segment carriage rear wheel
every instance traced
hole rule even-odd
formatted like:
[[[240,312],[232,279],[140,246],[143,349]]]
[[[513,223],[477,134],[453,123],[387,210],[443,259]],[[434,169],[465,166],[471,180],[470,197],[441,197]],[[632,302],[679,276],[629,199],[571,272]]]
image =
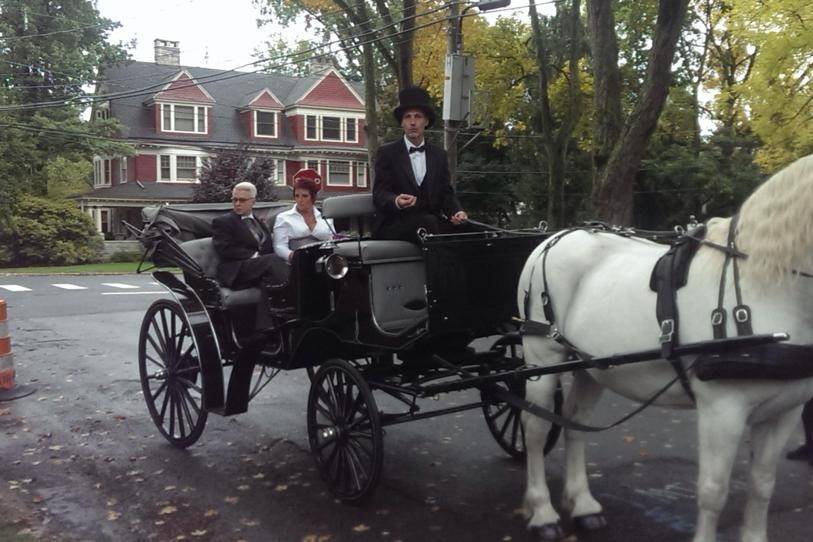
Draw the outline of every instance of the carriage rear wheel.
[[[307,422],[310,448],[320,473],[334,495],[345,503],[359,504],[371,495],[378,484],[383,460],[383,434],[378,410],[371,390],[358,370],[344,360],[336,359],[323,363],[313,378],[308,400]]]
[[[139,340],[139,371],[143,395],[152,418],[162,435],[176,447],[185,448],[195,443],[201,435],[207,420],[207,412],[203,407],[203,379],[199,358],[189,325],[179,304],[174,301],[162,299],[153,303],[147,311],[142,322]]]

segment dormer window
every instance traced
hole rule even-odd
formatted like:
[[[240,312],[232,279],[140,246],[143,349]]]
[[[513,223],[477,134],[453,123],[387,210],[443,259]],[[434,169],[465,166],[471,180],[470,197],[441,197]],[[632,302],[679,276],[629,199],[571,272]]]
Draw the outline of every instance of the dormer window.
[[[264,137],[277,138],[277,113],[272,111],[266,111],[257,110],[253,111],[254,121],[254,132],[256,137]]]
[[[208,130],[207,106],[173,104],[161,103],[160,107],[161,131],[166,132],[193,133],[206,134]]]
[[[305,141],[330,141],[350,143],[358,143],[358,119],[354,117],[349,117],[334,115],[325,115],[305,114]]]

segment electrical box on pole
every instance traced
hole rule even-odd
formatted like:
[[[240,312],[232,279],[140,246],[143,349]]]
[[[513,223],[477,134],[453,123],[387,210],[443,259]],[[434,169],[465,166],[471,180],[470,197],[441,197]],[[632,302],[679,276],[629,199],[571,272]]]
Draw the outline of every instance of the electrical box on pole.
[[[486,11],[492,9],[502,8],[506,7],[510,5],[510,0],[480,0],[474,5],[481,11]]]
[[[444,98],[443,107],[443,120],[461,121],[466,119],[470,112],[471,93],[473,88],[474,68],[474,59],[469,55],[447,54],[445,64]]]

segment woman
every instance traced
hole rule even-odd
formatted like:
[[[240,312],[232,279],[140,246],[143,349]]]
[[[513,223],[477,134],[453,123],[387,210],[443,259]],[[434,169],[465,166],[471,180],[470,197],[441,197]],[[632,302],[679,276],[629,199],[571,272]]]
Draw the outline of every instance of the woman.
[[[333,226],[332,221],[322,218],[319,210],[315,206],[316,195],[321,187],[321,177],[314,169],[301,169],[293,176],[293,187],[295,204],[293,208],[277,215],[273,231],[273,242],[275,254],[290,264],[294,250],[306,244],[330,239],[333,233]]]

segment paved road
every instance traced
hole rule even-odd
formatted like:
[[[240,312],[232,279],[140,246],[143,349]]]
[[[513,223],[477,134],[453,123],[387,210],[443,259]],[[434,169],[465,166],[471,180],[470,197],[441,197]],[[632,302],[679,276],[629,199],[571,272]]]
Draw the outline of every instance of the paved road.
[[[506,458],[487,431],[480,415],[474,411],[388,428],[385,438],[385,463],[381,485],[370,503],[361,507],[342,506],[327,493],[308,455],[305,416],[308,381],[303,371],[282,374],[252,403],[249,413],[231,418],[212,416],[199,443],[184,452],[168,446],[151,423],[140,393],[135,356],[139,323],[146,307],[162,294],[149,276],[17,277],[0,277],[0,296],[8,301],[13,347],[20,382],[35,384],[38,393],[20,401],[0,404],[0,514],[10,508],[17,523],[0,532],[0,540],[26,528],[54,540],[364,541],[506,541],[527,539],[519,511],[524,484],[524,466]],[[583,541],[688,541],[694,520],[695,439],[693,413],[652,408],[619,429],[589,437],[589,473],[594,493],[605,505],[611,526],[606,530],[577,537]],[[812,467],[783,460],[771,511],[770,539],[785,542],[808,542],[813,496]],[[746,450],[742,450],[735,470],[730,503],[723,516],[720,542],[735,541],[744,497]],[[600,404],[597,422],[613,420],[632,406],[609,393]],[[551,454],[549,476],[554,496],[561,492],[562,449]],[[477,399],[471,392],[444,397],[426,407],[447,406]],[[73,284],[86,289],[64,289],[53,284]],[[12,284],[28,290],[7,289]]]

